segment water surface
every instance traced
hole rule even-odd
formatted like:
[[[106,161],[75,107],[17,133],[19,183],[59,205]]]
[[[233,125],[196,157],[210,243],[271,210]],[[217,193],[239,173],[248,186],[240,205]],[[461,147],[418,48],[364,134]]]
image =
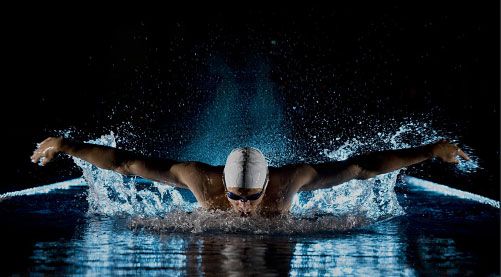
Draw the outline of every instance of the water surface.
[[[303,276],[308,275],[368,275],[372,276],[417,275],[480,275],[499,274],[499,209],[472,201],[425,191],[399,181],[396,188],[396,196],[405,213],[393,218],[354,228],[334,228],[330,231],[285,234],[281,233],[254,234],[248,233],[242,234],[220,230],[201,232],[183,230],[176,231],[133,225],[139,219],[135,216],[109,216],[87,214],[87,186],[75,186],[65,190],[56,190],[49,193],[5,199],[0,203],[0,214],[2,218],[1,238],[5,253],[2,269],[4,273],[109,274],[196,275],[227,275],[254,274]]]

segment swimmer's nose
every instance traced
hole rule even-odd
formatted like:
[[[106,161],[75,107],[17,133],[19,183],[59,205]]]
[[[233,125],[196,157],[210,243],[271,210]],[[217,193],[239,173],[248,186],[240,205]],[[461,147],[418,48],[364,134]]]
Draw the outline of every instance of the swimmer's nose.
[[[239,210],[246,213],[251,211],[251,206],[249,202],[241,202],[239,201],[237,205]]]
[[[238,201],[238,206],[243,207],[248,207],[250,206],[250,202],[248,201]]]

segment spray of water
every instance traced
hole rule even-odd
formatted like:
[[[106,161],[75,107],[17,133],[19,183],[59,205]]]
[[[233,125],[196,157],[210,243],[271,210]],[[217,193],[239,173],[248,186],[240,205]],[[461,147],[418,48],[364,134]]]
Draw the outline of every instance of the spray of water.
[[[76,164],[82,168],[84,177],[89,186],[88,200],[89,204],[89,213],[105,215],[128,215],[134,217],[130,224],[132,228],[146,228],[159,231],[202,232],[210,232],[215,231],[240,233],[244,232],[257,234],[270,233],[317,233],[348,229],[365,225],[404,214],[404,211],[398,202],[394,189],[400,170],[365,180],[354,180],[332,188],[308,192],[301,192],[295,197],[290,214],[275,219],[257,218],[240,218],[230,212],[216,211],[205,211],[200,208],[189,191],[154,182],[145,183],[135,178],[127,178],[113,171],[103,170],[74,157]],[[403,126],[395,133],[386,137],[382,135],[372,140],[367,140],[363,143],[355,139],[345,142],[334,150],[324,149],[325,156],[334,160],[344,159],[359,152],[369,144],[376,145],[379,141],[389,143],[393,148],[408,147],[402,140],[410,129],[415,133],[416,123],[409,126]],[[112,133],[88,142],[91,143],[116,147],[115,135]]]
[[[140,214],[146,216],[153,216],[163,214],[169,212],[173,209],[191,211],[196,205],[196,203],[187,202],[183,198],[180,192],[170,186],[153,182],[150,186],[142,189],[140,185],[134,178],[126,178],[119,174],[112,171],[100,169],[89,163],[77,158],[73,158],[75,162],[83,171],[83,175],[89,186],[88,196],[89,208],[88,212],[92,214],[113,215],[128,214],[126,215]],[[113,133],[103,136],[95,140],[87,141],[95,144],[116,147],[115,135]]]
[[[126,178],[111,171],[101,170],[75,157],[76,164],[81,167],[89,187],[89,213],[109,215],[126,214],[137,218],[131,223],[131,227],[144,227],[159,230],[179,230],[185,232],[203,232],[217,230],[228,232],[272,233],[277,232],[317,232],[350,228],[402,215],[404,211],[398,202],[394,190],[399,170],[367,180],[354,180],[333,188],[299,193],[295,196],[290,215],[275,219],[255,218],[241,218],[225,212],[200,210],[192,194],[188,191],[153,182],[145,184],[134,178]],[[366,134],[347,139],[334,138],[327,147],[316,141],[317,134],[312,134],[312,140],[305,142],[295,140],[284,112],[280,96],[269,77],[269,69],[264,61],[257,61],[242,72],[236,71],[217,58],[211,64],[211,73],[219,77],[221,81],[211,98],[197,116],[190,134],[194,134],[191,141],[182,147],[176,158],[183,160],[195,160],[214,165],[224,164],[227,155],[233,148],[241,146],[252,146],[260,149],[269,160],[270,165],[278,166],[291,162],[305,161],[303,148],[319,149],[319,161],[342,160],[362,152],[411,147],[449,136],[437,132],[424,122],[408,120],[397,127],[388,125],[368,128]],[[127,138],[117,137],[112,133],[88,142],[115,147],[118,140],[121,145],[126,144]],[[461,162],[457,168],[461,172],[472,172],[478,168],[476,157],[472,155],[472,162]],[[241,82],[242,78],[248,81]]]

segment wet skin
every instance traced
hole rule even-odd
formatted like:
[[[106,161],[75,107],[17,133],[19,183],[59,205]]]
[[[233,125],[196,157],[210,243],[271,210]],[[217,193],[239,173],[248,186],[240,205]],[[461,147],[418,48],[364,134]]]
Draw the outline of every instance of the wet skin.
[[[240,216],[254,215],[273,216],[287,213],[291,206],[294,195],[300,190],[314,190],[332,187],[354,179],[367,179],[405,167],[425,161],[435,157],[447,163],[459,163],[458,156],[469,161],[469,158],[458,146],[443,140],[430,144],[412,148],[373,152],[352,157],[347,160],[316,164],[293,164],[277,168],[269,166],[269,182],[260,198],[252,201],[240,201],[229,199],[226,194],[223,182],[223,172],[224,166],[213,166],[199,162],[181,162],[172,160],[147,157],[131,152],[110,147],[77,142],[57,137],[49,137],[38,145],[30,159],[35,163],[41,162],[43,166],[59,153],[64,153],[87,161],[103,169],[112,170],[122,174],[138,176],[182,188],[190,189],[193,193],[201,207],[208,209],[233,210]],[[249,189],[235,188],[228,184],[227,190],[242,196],[258,193],[262,189]]]

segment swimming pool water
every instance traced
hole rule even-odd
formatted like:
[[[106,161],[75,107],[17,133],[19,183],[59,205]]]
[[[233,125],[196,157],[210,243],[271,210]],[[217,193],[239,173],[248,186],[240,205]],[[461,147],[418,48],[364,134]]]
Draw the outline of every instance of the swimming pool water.
[[[399,203],[405,209],[405,214],[388,220],[357,228],[328,232],[300,234],[239,234],[216,231],[197,233],[177,231],[159,231],[130,227],[134,217],[102,216],[87,214],[86,186],[74,186],[64,190],[55,190],[49,193],[3,199],[0,203],[0,215],[2,219],[1,240],[4,251],[1,270],[3,274],[45,273],[70,275],[127,274],[170,275],[174,276],[197,275],[249,275],[253,274],[303,276],[332,275],[354,276],[479,275],[499,274],[499,209],[480,203],[418,189],[400,181],[396,188]]]

